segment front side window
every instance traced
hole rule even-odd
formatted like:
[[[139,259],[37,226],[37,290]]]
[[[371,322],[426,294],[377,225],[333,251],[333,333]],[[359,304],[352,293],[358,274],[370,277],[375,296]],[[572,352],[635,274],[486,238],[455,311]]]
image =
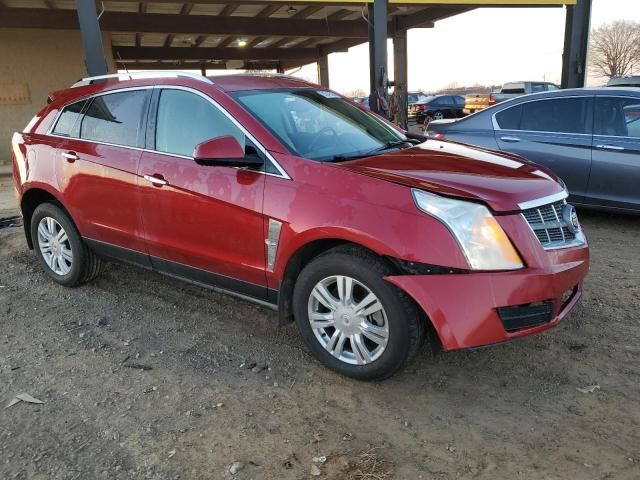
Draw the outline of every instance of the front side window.
[[[82,112],[87,104],[88,100],[85,99],[74,103],[65,107],[60,115],[52,132],[57,135],[74,138],[78,138],[79,136],[80,120],[82,116]]]
[[[88,108],[81,122],[80,134],[83,139],[118,145],[134,147],[142,145],[142,130],[143,114],[146,104],[147,90],[142,90],[129,91],[106,94],[94,98]]]
[[[583,134],[590,133],[589,125],[591,114],[591,103],[589,98],[583,97],[578,98],[560,98],[530,102],[522,104],[522,112],[519,129],[525,131],[532,131],[562,133]]]
[[[282,142],[293,154],[309,159],[323,161],[338,161],[374,153],[408,140],[400,132],[373,115],[355,106],[338,95],[330,91],[311,89],[279,89],[277,90],[261,90],[236,92],[233,97]]]
[[[616,97],[600,97],[596,100],[595,123],[595,134],[609,136],[640,138],[640,99],[636,99]]]
[[[164,89],[160,95],[157,114],[155,144],[156,151],[191,157],[196,145],[213,138],[224,136],[233,136],[244,150],[246,141],[244,133],[218,108],[209,101],[197,94],[181,90],[171,89]]]

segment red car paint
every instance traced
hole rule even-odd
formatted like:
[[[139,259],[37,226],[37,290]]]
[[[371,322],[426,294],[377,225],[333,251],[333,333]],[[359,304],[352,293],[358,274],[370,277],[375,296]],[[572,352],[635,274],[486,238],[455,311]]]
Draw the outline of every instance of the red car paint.
[[[282,88],[310,88],[307,82],[276,76],[246,76],[214,77],[214,84],[178,77],[101,83],[54,92],[52,103],[45,107],[24,132],[14,135],[12,157],[19,202],[38,191],[46,192],[66,208],[83,237],[149,256],[149,267],[155,267],[154,259],[162,259],[252,285],[255,297],[268,298],[280,289],[289,262],[304,245],[323,240],[350,242],[361,245],[381,256],[453,269],[450,273],[422,275],[404,274],[391,276],[386,279],[407,293],[426,313],[446,350],[488,345],[548,329],[558,323],[581,297],[581,284],[588,271],[589,252],[587,246],[545,251],[520,212],[519,204],[563,192],[563,188],[550,172],[513,156],[433,139],[410,149],[342,163],[322,163],[295,157],[258,121],[228,94],[235,91]],[[62,105],[99,92],[148,85],[189,87],[210,97],[243,125],[280,165],[290,178],[227,167],[202,166],[157,152],[56,137],[47,134]],[[472,272],[454,237],[442,223],[418,210],[412,196],[411,187],[485,204],[491,209],[525,263],[524,269],[507,272]],[[546,300],[554,300],[553,321],[509,334],[501,323],[495,308],[528,304]],[[265,242],[270,218],[283,223],[274,267],[267,267]],[[60,155],[72,151],[79,160],[66,160]],[[168,184],[149,183],[144,177],[152,177]],[[574,290],[568,302],[562,295]]]

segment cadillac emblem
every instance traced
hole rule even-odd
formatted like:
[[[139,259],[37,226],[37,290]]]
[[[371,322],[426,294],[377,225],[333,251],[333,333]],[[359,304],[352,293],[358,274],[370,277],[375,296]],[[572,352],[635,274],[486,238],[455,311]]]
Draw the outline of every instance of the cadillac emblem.
[[[562,216],[565,223],[567,227],[574,235],[580,231],[580,225],[575,207],[567,203],[562,210]]]

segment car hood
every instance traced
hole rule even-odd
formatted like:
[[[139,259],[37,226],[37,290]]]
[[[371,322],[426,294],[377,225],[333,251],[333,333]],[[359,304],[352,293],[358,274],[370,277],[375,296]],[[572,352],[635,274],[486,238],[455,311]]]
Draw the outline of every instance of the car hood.
[[[560,193],[565,189],[556,176],[546,168],[527,161],[516,155],[468,146],[454,142],[434,140],[430,139],[418,146],[402,150],[342,163],[341,167],[363,174],[391,182],[440,194],[485,202],[496,212],[516,211],[520,209],[518,204]]]

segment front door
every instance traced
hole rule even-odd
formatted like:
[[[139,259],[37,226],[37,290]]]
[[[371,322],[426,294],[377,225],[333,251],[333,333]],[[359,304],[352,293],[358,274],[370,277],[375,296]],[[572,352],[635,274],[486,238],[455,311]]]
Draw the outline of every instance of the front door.
[[[230,134],[245,148],[246,141],[244,133],[211,99],[194,91],[174,88],[156,89],[150,123],[155,126],[149,130],[152,142],[142,156],[138,173],[141,208],[147,248],[155,268],[161,271],[234,291],[260,299],[266,298],[265,247],[262,210],[265,175],[261,172],[230,167],[199,166],[192,158],[194,147],[205,140]]]
[[[499,149],[521,155],[531,161],[548,167],[565,182],[570,194],[570,201],[581,203],[586,194],[591,169],[592,115],[592,97],[565,97],[525,102],[496,114],[496,122],[499,127],[495,132]]]
[[[593,142],[593,164],[586,202],[593,205],[636,210],[640,210],[640,98],[608,97],[598,97],[596,101],[595,118],[595,128]]]

